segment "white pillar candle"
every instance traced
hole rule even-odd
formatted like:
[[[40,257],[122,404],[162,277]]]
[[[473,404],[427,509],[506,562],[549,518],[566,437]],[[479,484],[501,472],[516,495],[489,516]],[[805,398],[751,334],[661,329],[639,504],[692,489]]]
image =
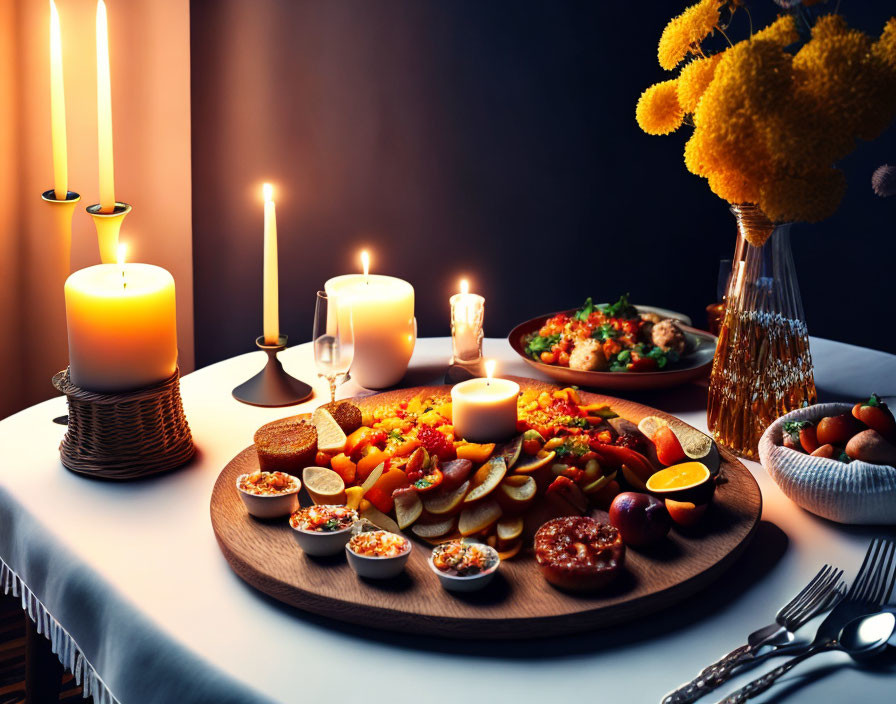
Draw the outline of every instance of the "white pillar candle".
[[[174,278],[167,270],[153,265],[133,263],[95,265],[75,272],[68,277],[64,287],[68,330],[70,374],[72,383],[84,389],[100,392],[117,392],[137,389],[165,380],[175,372],[177,360],[176,314]]]
[[[416,324],[414,318],[414,289],[408,282],[394,277],[368,274],[365,270],[365,274],[337,276],[325,282],[325,291],[331,301],[330,307],[340,318],[340,327],[347,326],[350,312],[354,341],[354,356],[351,368],[351,378],[363,387],[376,389],[389,387],[399,382],[405,373],[413,351],[416,339]]]
[[[484,298],[476,294],[469,293],[469,285],[467,279],[462,279],[460,285],[460,293],[451,296],[450,301],[452,341],[454,362],[477,362],[481,357],[481,348],[483,336]]]
[[[517,433],[517,404],[520,391],[519,385],[512,381],[493,377],[495,361],[486,362],[487,377],[468,380],[457,384],[451,389],[452,405],[452,422],[456,435],[470,442],[496,442],[505,440]]]

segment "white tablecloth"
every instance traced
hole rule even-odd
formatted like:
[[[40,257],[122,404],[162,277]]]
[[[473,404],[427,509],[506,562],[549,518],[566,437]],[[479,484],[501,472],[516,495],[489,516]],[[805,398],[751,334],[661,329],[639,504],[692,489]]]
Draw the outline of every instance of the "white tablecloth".
[[[674,609],[602,632],[552,640],[479,643],[419,638],[351,627],[304,614],[259,594],[233,574],[219,551],[209,521],[209,497],[218,472],[241,449],[251,444],[254,430],[264,422],[315,406],[325,394],[301,409],[258,409],[233,401],[230,390],[261,367],[264,355],[257,351],[195,372],[182,380],[183,401],[198,449],[198,459],[185,470],[126,485],[92,481],[64,470],[56,450],[65,429],[50,421],[65,411],[64,398],[44,402],[0,422],[0,550],[7,589],[20,577],[33,608],[71,649],[76,646],[110,692],[123,703],[299,701],[344,701],[405,703],[573,700],[651,702],[742,641],[749,631],[765,623],[827,561],[854,573],[870,537],[893,532],[888,529],[842,527],[805,513],[786,499],[757,464],[749,463],[764,495],[763,521],[749,551],[713,586]],[[892,700],[894,657],[871,669],[854,669],[847,657],[831,653],[795,669],[764,701],[812,702]],[[812,349],[821,399],[858,399],[875,391],[892,401],[896,393],[896,356],[813,338]],[[693,386],[634,396],[705,429],[705,389]],[[440,376],[450,352],[449,339],[419,340],[408,381],[422,384]],[[301,379],[315,380],[309,344],[282,353],[285,367]],[[503,340],[486,340],[486,354],[503,360],[501,372],[526,375],[529,371]],[[343,398],[357,392],[350,382],[339,391]]]

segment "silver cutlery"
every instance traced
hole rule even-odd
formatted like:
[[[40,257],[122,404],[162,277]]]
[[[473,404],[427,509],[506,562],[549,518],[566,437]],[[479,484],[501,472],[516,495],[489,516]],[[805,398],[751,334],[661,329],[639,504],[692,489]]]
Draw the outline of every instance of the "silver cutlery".
[[[748,662],[757,662],[784,648],[793,641],[795,631],[821,612],[830,609],[842,595],[842,585],[840,581],[843,571],[826,564],[804,588],[777,612],[774,622],[751,633],[746,644],[735,649],[716,662],[702,670],[695,678],[664,697],[661,704],[687,704],[695,701],[730,679],[736,669]],[[761,658],[757,654],[763,651]]]
[[[777,679],[803,661],[819,653],[834,650],[846,650],[845,645],[854,646],[857,654],[874,650],[874,646],[861,647],[861,627],[862,623],[871,623],[873,627],[879,629],[884,619],[868,621],[860,618],[871,614],[893,616],[880,610],[890,596],[896,583],[896,543],[887,539],[875,539],[869,547],[856,578],[846,595],[822,622],[811,644],[797,655],[768,673],[754,680],[722,700],[719,704],[740,704],[770,688]],[[884,645],[892,633],[892,621],[891,630],[882,641]],[[840,640],[844,637],[850,639],[848,644]],[[848,624],[853,628],[847,629]]]

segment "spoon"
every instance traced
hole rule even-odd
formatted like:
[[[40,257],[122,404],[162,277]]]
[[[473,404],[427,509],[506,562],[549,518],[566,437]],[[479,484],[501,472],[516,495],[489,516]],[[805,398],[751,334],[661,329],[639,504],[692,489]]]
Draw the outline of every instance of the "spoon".
[[[723,700],[724,704],[739,704],[766,690],[779,678],[801,662],[821,652],[836,650],[845,652],[857,661],[869,658],[883,650],[896,629],[896,615],[887,611],[882,611],[857,617],[846,623],[836,638],[812,646],[773,670],[746,685]]]
[[[890,612],[885,611],[856,618],[846,624],[842,630],[839,639],[839,647],[854,659],[861,660],[869,658],[883,650],[896,629],[896,615]]]

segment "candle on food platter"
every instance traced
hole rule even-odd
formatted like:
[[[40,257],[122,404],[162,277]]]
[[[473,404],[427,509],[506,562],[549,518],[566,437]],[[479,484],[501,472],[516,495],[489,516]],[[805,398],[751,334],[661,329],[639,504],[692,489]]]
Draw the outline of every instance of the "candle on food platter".
[[[119,249],[119,263],[95,265],[75,272],[68,277],[64,287],[68,333],[70,377],[73,384],[84,389],[99,392],[118,392],[138,389],[167,379],[175,372],[177,360],[175,289],[174,279],[168,271],[160,267],[146,264],[124,262],[124,244]]]
[[[99,0],[97,5],[96,22],[97,82],[97,109],[100,209],[100,213],[112,213],[115,209],[112,120],[111,107],[111,88],[106,5],[103,0]]]
[[[51,112],[51,127],[55,199],[60,200],[66,200],[68,188],[67,175],[67,151],[62,53],[60,23],[57,9],[54,0],[50,0],[50,60]]]
[[[354,340],[354,356],[351,368],[351,376],[361,387],[378,389],[394,385],[404,376],[413,351],[416,339],[416,322],[414,318],[414,289],[408,282],[394,277],[369,274],[370,256],[366,250],[361,253],[363,274],[337,276],[325,282],[325,290],[331,301],[330,307],[339,318],[342,329],[351,321]]]
[[[495,442],[505,440],[516,433],[517,415],[517,403],[520,390],[519,385],[512,381],[494,377],[495,361],[490,360],[485,363],[487,377],[468,380],[457,384],[451,389],[452,405],[452,420],[456,435],[471,442]]]
[[[453,359],[454,363],[463,363],[478,362],[481,357],[481,350],[483,335],[484,303],[484,297],[469,292],[469,282],[463,278],[460,283],[460,293],[451,296],[450,300]]]
[[[277,345],[279,337],[278,284],[278,267],[277,234],[275,205],[273,199],[273,189],[270,183],[265,183],[263,187],[264,203],[264,247],[263,294],[263,325],[264,341],[266,345]]]

